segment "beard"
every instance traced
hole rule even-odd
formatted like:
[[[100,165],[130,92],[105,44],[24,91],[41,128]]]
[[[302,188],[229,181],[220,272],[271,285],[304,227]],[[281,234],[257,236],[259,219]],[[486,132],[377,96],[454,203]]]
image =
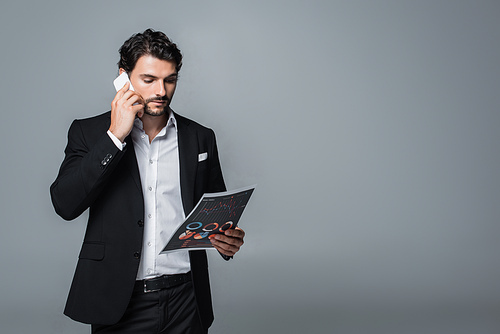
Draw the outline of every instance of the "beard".
[[[164,115],[168,112],[169,108],[169,101],[168,97],[165,96],[161,97],[148,98],[145,102],[144,113],[145,114],[152,116],[160,116]],[[151,109],[148,104],[153,101],[166,101],[165,105],[163,108],[155,110]]]

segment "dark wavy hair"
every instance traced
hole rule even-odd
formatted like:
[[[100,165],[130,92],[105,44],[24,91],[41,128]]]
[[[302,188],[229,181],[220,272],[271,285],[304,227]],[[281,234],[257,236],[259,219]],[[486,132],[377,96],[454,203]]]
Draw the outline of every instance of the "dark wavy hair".
[[[131,36],[119,49],[120,57],[118,64],[119,68],[123,68],[129,74],[134,68],[138,59],[142,56],[146,55],[150,55],[161,60],[172,61],[176,64],[176,69],[178,73],[182,66],[182,55],[176,44],[171,41],[163,32],[147,29],[142,33],[138,33]]]

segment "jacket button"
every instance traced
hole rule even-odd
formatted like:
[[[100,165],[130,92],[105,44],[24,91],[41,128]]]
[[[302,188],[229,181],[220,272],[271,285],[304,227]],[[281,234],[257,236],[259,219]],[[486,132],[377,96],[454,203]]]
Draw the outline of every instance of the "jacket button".
[[[142,219],[138,221],[138,225],[141,227],[145,226],[144,225],[144,221]]]
[[[140,253],[139,252],[135,252],[134,254],[134,258],[139,259],[140,255]]]

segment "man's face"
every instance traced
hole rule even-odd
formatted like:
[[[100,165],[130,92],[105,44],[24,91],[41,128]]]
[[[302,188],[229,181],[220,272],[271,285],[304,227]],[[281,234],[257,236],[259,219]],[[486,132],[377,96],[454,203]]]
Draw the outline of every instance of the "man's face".
[[[143,97],[145,101],[144,113],[153,116],[160,116],[166,114],[175,91],[178,75],[176,69],[175,63],[170,61],[161,60],[150,55],[144,55],[138,59],[134,68],[129,74],[130,80],[135,91]]]

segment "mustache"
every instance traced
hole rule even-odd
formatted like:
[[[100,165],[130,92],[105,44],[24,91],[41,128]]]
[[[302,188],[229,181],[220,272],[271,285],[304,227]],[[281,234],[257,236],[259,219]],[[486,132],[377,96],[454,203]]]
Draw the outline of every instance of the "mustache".
[[[164,101],[169,102],[169,98],[167,96],[163,96],[161,97],[155,97],[149,98],[145,100],[145,104],[146,104],[153,101],[157,101],[162,102]]]

